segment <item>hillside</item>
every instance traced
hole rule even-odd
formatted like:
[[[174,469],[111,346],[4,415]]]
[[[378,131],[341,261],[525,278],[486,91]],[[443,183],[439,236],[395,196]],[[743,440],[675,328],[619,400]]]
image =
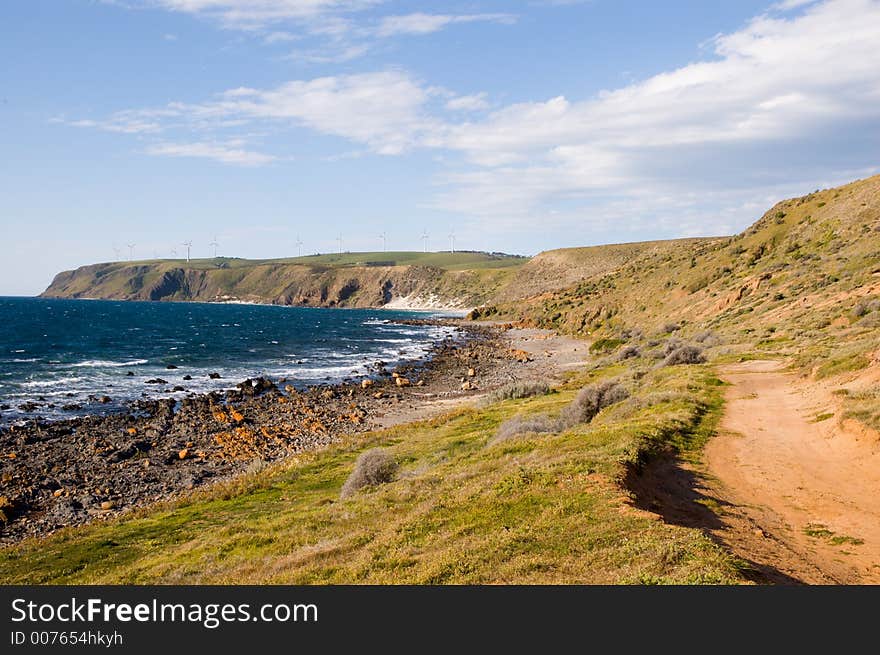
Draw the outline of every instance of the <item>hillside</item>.
[[[751,227],[733,237],[669,242],[636,253],[619,267],[599,272],[552,294],[537,294],[526,300],[496,303],[477,310],[474,317],[513,320],[577,335],[623,341],[675,332],[680,338],[693,337],[710,330],[740,348],[791,356],[810,371],[823,375],[848,366],[867,366],[877,345],[877,330],[880,321],[880,175],[833,189],[828,189],[778,203]],[[516,272],[520,277],[534,261]]]
[[[429,253],[392,252],[388,253],[351,253],[272,260],[249,260],[222,258],[203,260],[161,260],[96,264],[60,273],[42,295],[46,297],[95,298],[130,300],[238,301],[290,305],[337,307],[375,307],[398,303],[414,306],[471,307],[487,300],[510,279],[511,273],[524,263],[525,258],[499,254],[475,253]]]
[[[353,437],[163,505],[7,549],[0,557],[0,576],[17,583],[617,583],[876,582],[879,545],[875,517],[860,508],[873,506],[880,432],[880,176],[778,203],[751,227],[733,237],[550,251],[524,264],[495,270],[497,285],[482,297],[495,299],[472,313],[472,318],[519,322],[581,337],[591,358],[555,380],[549,374],[552,353],[539,350],[547,335],[529,337],[537,372],[552,384],[550,393],[490,396],[479,405],[451,410],[435,418]],[[401,467],[389,482],[342,499],[339,493],[362,452],[381,446]],[[717,481],[721,475],[748,476],[761,469],[763,495],[740,500]],[[575,425],[560,420],[575,407],[594,401],[597,414]],[[763,505],[789,510],[785,520],[761,515]],[[333,273],[373,267],[347,261]],[[598,403],[609,384],[617,395],[603,406]],[[764,456],[767,438],[775,440],[774,459]],[[244,270],[292,264],[264,263]],[[829,462],[843,463],[828,476]]]

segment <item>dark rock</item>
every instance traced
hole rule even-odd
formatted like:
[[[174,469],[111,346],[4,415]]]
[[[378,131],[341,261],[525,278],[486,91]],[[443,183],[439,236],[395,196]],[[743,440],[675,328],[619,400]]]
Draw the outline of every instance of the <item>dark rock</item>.
[[[117,463],[130,458],[138,452],[138,449],[133,444],[113,451],[107,455],[106,459],[108,463]]]
[[[102,404],[107,404],[113,401],[112,400],[109,396],[104,395],[98,398],[98,402]]]
[[[31,402],[27,402],[19,405],[19,409],[25,412],[32,412],[41,406],[37,403]]]
[[[179,368],[176,365],[170,364],[166,366],[166,370],[175,370]]]
[[[168,382],[163,379],[159,378],[155,378],[146,381],[145,384],[168,384],[166,383]]]
[[[213,372],[208,374],[208,378],[213,379],[220,379],[221,377],[219,373]]]
[[[172,390],[174,392],[181,392],[185,391],[185,388],[181,386],[177,385],[179,386],[174,386]]]
[[[125,376],[132,377],[134,376],[134,373],[132,371],[128,371]]]
[[[193,379],[191,375],[184,375],[183,378],[184,381],[189,381]]]

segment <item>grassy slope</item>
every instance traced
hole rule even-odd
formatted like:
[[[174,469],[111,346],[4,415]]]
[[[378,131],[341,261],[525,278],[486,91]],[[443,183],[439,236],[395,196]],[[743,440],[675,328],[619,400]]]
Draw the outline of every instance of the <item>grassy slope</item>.
[[[444,253],[384,252],[380,253],[345,253],[270,260],[248,260],[229,258],[182,260],[156,260],[97,264],[59,274],[44,295],[52,297],[90,297],[145,300],[200,300],[209,301],[232,298],[257,302],[335,306],[380,306],[385,302],[385,285],[390,285],[396,295],[434,296],[438,301],[468,306],[484,302],[509,282],[513,274],[528,259],[516,256],[473,252]]]
[[[741,581],[738,564],[696,530],[667,525],[629,506],[617,482],[625,466],[675,442],[686,449],[710,432],[721,401],[710,372],[699,366],[656,370],[644,363],[641,381],[618,365],[584,374],[552,395],[526,400],[506,401],[484,409],[464,410],[436,420],[378,432],[281,464],[275,469],[140,516],[66,532],[0,552],[0,577],[8,583],[349,583],[711,583]],[[623,376],[635,399],[607,409],[592,423],[558,435],[532,436],[488,446],[500,421],[515,414],[558,411],[588,377]],[[340,502],[338,493],[360,450],[379,445],[388,448],[403,465],[397,481]]]
[[[878,344],[876,327],[880,326],[880,313],[871,302],[880,298],[880,176],[779,203],[749,229],[734,237],[692,241],[667,242],[667,247],[648,252],[615,270],[590,277],[565,290],[523,302],[498,305],[483,313],[492,318],[523,319],[541,326],[590,337],[615,336],[627,328],[638,328],[648,335],[662,331],[664,323],[681,323],[684,338],[709,329],[743,350],[796,357],[803,369],[823,375],[867,365]]]
[[[880,177],[780,203],[746,232],[731,238],[671,242],[634,253],[631,259],[609,266],[610,256],[596,274],[567,289],[485,311],[491,317],[516,318],[598,340],[608,346],[595,367],[550,396],[464,411],[439,420],[383,431],[280,465],[277,469],[142,516],[76,530],[4,551],[0,559],[0,576],[12,582],[732,582],[742,580],[738,564],[696,530],[668,525],[630,507],[619,482],[624,471],[658,451],[676,447],[692,453],[711,433],[722,402],[711,365],[656,368],[656,359],[669,337],[690,340],[709,329],[714,335],[704,343],[712,363],[744,357],[790,357],[806,371],[824,377],[860,370],[877,360],[880,299]],[[500,422],[515,414],[557,411],[589,377],[622,377],[635,399],[605,410],[592,424],[560,434],[487,445]],[[377,445],[387,446],[404,464],[400,480],[340,503],[338,492],[359,451]],[[876,388],[852,393],[842,390],[849,416],[877,422]],[[642,356],[616,363],[621,341],[638,346]],[[664,326],[674,322],[681,327],[670,335]]]

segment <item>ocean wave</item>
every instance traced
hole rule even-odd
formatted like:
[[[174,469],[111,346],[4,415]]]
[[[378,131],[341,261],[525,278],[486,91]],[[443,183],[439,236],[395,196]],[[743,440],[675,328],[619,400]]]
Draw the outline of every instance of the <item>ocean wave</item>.
[[[108,360],[88,360],[73,364],[72,367],[77,368],[109,368],[133,366],[141,364],[146,364],[150,360],[142,359],[137,359],[124,362],[119,362]]]
[[[39,380],[24,382],[22,382],[20,386],[26,388],[45,388],[63,384],[70,385],[78,382],[82,382],[86,378],[74,376],[72,377],[65,377],[48,380]]]

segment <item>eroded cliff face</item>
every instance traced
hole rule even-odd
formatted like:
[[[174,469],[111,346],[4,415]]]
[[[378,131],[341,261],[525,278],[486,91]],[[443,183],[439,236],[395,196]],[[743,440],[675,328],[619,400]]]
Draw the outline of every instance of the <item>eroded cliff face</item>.
[[[416,307],[470,308],[486,302],[507,280],[509,273],[503,270],[450,271],[424,266],[395,266],[327,267],[292,264],[269,264],[236,268],[187,268],[176,263],[162,262],[142,264],[113,263],[92,265],[59,273],[42,296],[49,297],[163,301],[247,302],[320,307],[381,307],[386,305]]]

